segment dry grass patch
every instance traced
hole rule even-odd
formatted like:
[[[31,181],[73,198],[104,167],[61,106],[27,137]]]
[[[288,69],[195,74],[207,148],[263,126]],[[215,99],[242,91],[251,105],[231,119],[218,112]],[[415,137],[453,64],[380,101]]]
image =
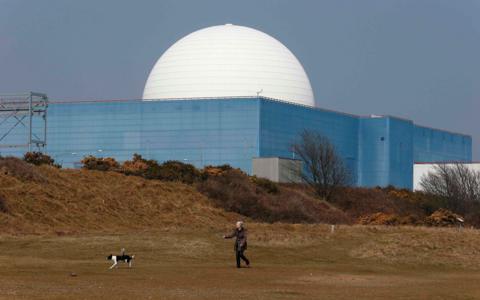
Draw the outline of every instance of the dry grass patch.
[[[330,235],[326,226],[303,225],[276,225],[250,224],[251,239],[247,253],[253,264],[252,269],[235,269],[231,241],[225,241],[220,238],[223,229],[172,229],[160,231],[118,235],[89,235],[54,237],[30,236],[0,236],[0,262],[3,266],[0,270],[0,298],[41,299],[102,299],[106,298],[125,299],[270,299],[374,299],[477,299],[480,295],[478,288],[479,272],[470,266],[458,267],[454,258],[441,265],[436,264],[434,257],[417,257],[415,262],[385,261],[376,255],[363,258],[349,255],[374,235],[379,244],[386,236],[398,234],[389,228],[379,227],[375,229],[359,226],[345,226]],[[105,258],[109,253],[119,251],[122,246],[137,256],[133,268],[129,269],[123,265],[117,270],[107,270],[110,264]],[[425,234],[427,239],[434,239],[438,236],[437,228],[420,233],[417,228],[402,228],[408,234]],[[477,234],[465,230],[465,235],[475,239]],[[411,254],[406,252],[397,252],[399,256]],[[69,276],[73,271],[77,276]]]
[[[151,180],[109,172],[78,170],[61,170],[48,166],[34,167],[35,176],[42,178],[41,182],[29,180],[25,181],[14,176],[0,173],[0,194],[9,209],[8,213],[0,213],[0,223],[5,233],[46,233],[68,234],[91,231],[136,230],[151,228],[197,226],[211,227],[238,219],[236,215],[211,206],[209,200],[199,193],[193,187],[180,183]]]

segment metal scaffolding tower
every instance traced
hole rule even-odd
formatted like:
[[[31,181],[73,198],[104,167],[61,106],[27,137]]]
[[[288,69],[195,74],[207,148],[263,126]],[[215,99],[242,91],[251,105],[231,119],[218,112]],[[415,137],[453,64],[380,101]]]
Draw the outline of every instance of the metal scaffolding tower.
[[[34,146],[40,151],[46,145],[47,135],[47,118],[48,98],[46,94],[31,92],[24,94],[16,94],[4,95],[0,94],[0,148],[27,148],[31,152]]]

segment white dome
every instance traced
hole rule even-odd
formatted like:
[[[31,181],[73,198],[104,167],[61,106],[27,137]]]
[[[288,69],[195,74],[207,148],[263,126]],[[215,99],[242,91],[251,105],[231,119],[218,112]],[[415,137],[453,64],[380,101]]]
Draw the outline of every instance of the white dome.
[[[284,45],[269,35],[251,28],[229,24],[210,27],[193,32],[172,45],[157,61],[148,78],[143,93],[143,100],[179,99],[184,98],[211,98],[226,97],[263,96],[310,106],[315,106],[313,92],[308,77],[299,61]]]

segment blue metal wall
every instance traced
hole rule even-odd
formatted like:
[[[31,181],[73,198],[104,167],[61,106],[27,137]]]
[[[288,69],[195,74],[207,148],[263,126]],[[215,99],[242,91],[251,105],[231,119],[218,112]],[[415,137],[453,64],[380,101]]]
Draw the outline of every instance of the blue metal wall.
[[[388,136],[388,145],[389,149],[388,154],[389,167],[388,174],[388,184],[400,187],[412,189],[413,180],[413,129],[414,127],[413,122],[392,117],[387,117],[387,124],[389,133]]]
[[[159,161],[176,160],[192,163],[198,167],[206,165],[230,164],[251,173],[253,157],[294,157],[290,147],[298,138],[298,134],[305,129],[317,131],[330,139],[346,162],[347,167],[351,170],[353,183],[360,186],[381,186],[394,185],[398,187],[412,188],[413,162],[471,161],[472,137],[414,125],[411,121],[390,117],[362,117],[262,98],[234,98],[230,99],[207,99],[164,101],[138,101],[51,103],[48,112],[48,138],[46,151],[66,167],[74,167],[85,155],[112,156],[121,161],[130,159],[134,152]],[[26,129],[19,127],[8,137],[14,141],[18,141]],[[0,149],[0,155],[23,155],[19,151]]]
[[[258,157],[258,100],[242,99],[217,100],[191,100],[151,102],[140,101],[51,104],[49,108],[49,119],[47,152],[66,167],[72,167],[88,154],[100,157],[112,156],[121,161],[130,159],[135,152],[147,158],[160,161],[177,160],[193,164],[199,167],[210,164],[215,165],[227,163],[251,173],[251,157]]]
[[[398,187],[411,189],[413,180],[413,162],[450,161],[471,161],[471,140],[469,136],[451,133],[440,130],[428,129],[432,132],[430,138],[426,139],[419,135],[419,126],[415,126],[412,121],[389,116],[367,117],[361,117],[315,108],[305,107],[267,99],[263,99],[260,103],[260,157],[268,157],[275,156],[295,158],[289,147],[297,139],[300,132],[305,129],[316,131],[328,137],[336,147],[351,171],[353,183],[359,186],[364,186],[368,187],[393,185]]]
[[[387,117],[372,117],[360,119],[359,137],[360,141],[359,154],[360,169],[358,185],[363,186],[385,186],[392,185],[404,188],[411,188],[413,177],[413,124],[411,121],[385,116]]]
[[[351,171],[352,179],[353,184],[357,184],[358,162],[358,118],[354,116],[325,110],[297,105],[266,99],[262,99],[260,106],[260,157],[266,157],[277,156],[282,157],[295,158],[291,150],[291,146],[294,142],[298,141],[299,135],[304,129],[315,131],[329,138],[344,159],[347,166]]]
[[[389,148],[388,144],[389,138],[389,133],[387,123],[387,119],[382,117],[383,118],[360,118],[359,123],[359,142],[358,155],[359,159],[358,186],[385,186],[389,184],[389,159]]]
[[[440,162],[444,161],[457,162],[468,162],[472,160],[472,140],[471,136],[459,134],[441,130],[420,126],[414,126],[414,162]]]

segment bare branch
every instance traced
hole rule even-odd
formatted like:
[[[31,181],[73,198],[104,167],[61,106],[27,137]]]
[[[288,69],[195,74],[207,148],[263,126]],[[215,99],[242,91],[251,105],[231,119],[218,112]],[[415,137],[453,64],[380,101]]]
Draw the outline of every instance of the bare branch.
[[[350,174],[343,161],[337,152],[334,146],[328,138],[318,133],[305,130],[301,134],[298,142],[292,145],[292,150],[295,154],[303,163],[303,169],[299,175],[302,180],[313,188],[318,195],[330,201],[333,194],[338,187],[350,184]]]
[[[433,171],[422,177],[420,183],[425,192],[433,194],[442,197],[447,200],[448,208],[464,214],[471,203],[480,202],[480,172],[469,169],[466,165],[457,163],[452,165],[440,164],[434,167]]]

